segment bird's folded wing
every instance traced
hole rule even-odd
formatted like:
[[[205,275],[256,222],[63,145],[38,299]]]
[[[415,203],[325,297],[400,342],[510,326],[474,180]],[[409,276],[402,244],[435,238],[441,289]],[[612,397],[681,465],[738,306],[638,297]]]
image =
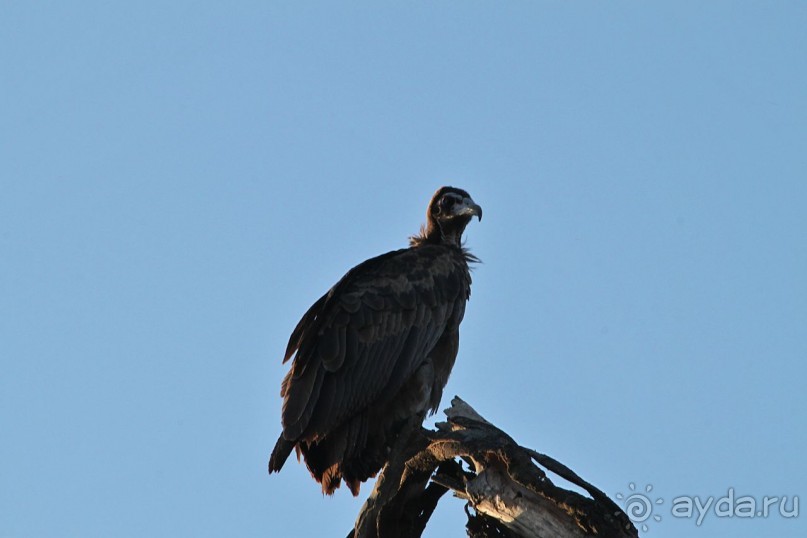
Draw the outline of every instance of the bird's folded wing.
[[[295,440],[302,436],[311,441],[326,435],[352,416],[372,405],[381,404],[394,396],[432,349],[443,334],[458,301],[465,301],[468,284],[466,271],[460,271],[449,253],[414,251],[406,249],[369,260],[353,269],[307,312],[293,333],[289,345],[289,356],[296,351],[292,367],[282,386],[284,439]]]

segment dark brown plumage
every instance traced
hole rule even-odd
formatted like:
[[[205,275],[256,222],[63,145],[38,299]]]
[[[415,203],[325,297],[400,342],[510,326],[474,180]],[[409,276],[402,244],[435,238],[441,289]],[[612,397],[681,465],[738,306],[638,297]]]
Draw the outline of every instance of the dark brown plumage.
[[[284,360],[295,357],[281,387],[283,431],[269,459],[269,473],[279,471],[293,448],[302,456],[313,477],[320,482],[324,493],[331,494],[344,480],[354,495],[358,495],[360,484],[381,470],[399,433],[408,426],[420,425],[428,411],[436,411],[458,350],[460,324],[470,292],[469,263],[477,260],[461,246],[461,234],[474,215],[481,220],[482,210],[464,190],[443,186],[432,197],[427,212],[427,220],[420,233],[410,239],[410,247],[374,257],[353,268],[305,313],[290,337]]]

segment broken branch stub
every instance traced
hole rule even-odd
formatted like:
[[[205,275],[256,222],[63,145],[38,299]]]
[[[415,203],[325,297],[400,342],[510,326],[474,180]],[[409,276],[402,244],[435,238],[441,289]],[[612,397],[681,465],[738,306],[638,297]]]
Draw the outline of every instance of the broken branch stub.
[[[545,455],[519,445],[508,435],[485,419],[458,396],[446,411],[447,422],[437,423],[437,431],[416,430],[399,439],[371,494],[360,513],[351,536],[358,538],[417,538],[421,535],[440,497],[448,490],[466,501],[475,514],[469,514],[468,533],[475,537],[535,537],[574,538],[592,536],[611,538],[634,538],[639,534],[626,514],[600,490],[581,478],[568,467]],[[584,489],[591,497],[561,488],[552,483],[544,469]],[[458,459],[469,465],[470,470],[464,470]]]

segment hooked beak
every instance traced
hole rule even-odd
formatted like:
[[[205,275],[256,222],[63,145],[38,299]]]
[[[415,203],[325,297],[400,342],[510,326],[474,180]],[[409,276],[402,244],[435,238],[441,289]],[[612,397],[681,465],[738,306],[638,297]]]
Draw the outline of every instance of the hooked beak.
[[[470,198],[464,198],[460,207],[457,208],[456,214],[460,215],[464,215],[477,216],[478,220],[481,221],[482,215],[482,208],[477,204]]]

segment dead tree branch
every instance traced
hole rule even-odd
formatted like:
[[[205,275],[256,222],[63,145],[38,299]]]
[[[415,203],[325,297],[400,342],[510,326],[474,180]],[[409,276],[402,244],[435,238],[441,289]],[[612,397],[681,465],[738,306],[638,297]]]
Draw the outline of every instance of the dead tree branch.
[[[466,509],[468,516],[467,533],[473,538],[501,537],[506,538],[578,538],[594,536],[610,538],[635,538],[639,534],[626,514],[600,490],[581,478],[569,468],[550,457],[519,445],[508,435],[487,421],[465,402],[456,396],[446,411],[447,422],[438,423],[436,432],[419,428],[400,437],[370,496],[365,503],[348,538],[420,538],[440,498],[448,491],[468,502]],[[547,477],[546,470],[587,491],[590,497],[558,487]]]

